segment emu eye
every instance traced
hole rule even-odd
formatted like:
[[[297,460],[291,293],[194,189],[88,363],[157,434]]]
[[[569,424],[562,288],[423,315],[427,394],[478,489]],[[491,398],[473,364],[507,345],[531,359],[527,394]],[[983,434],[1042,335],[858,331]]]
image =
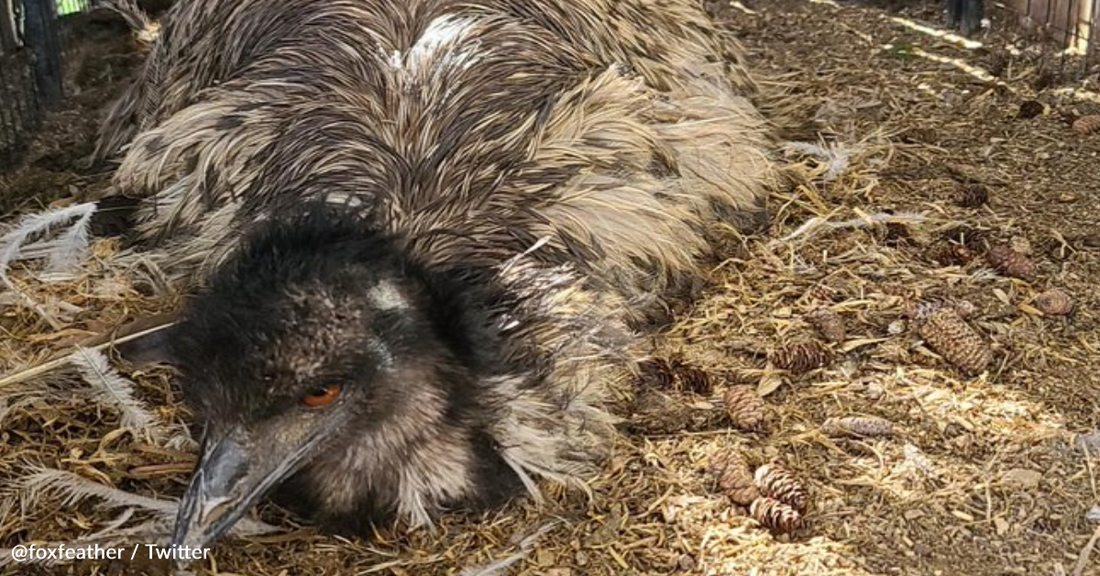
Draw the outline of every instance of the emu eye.
[[[312,408],[322,407],[333,403],[340,395],[342,388],[340,384],[331,383],[312,389],[301,398],[301,403],[306,406]]]

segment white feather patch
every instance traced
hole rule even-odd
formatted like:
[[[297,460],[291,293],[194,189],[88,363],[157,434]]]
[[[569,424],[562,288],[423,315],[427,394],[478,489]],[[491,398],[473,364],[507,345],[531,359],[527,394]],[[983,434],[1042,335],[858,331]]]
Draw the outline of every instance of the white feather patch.
[[[97,350],[78,346],[69,357],[70,362],[77,368],[83,378],[93,388],[96,400],[121,412],[121,426],[151,439],[163,436],[164,425],[157,416],[147,409],[142,402],[134,397],[134,383],[120,374],[110,365],[105,355]]]
[[[0,277],[8,287],[14,290],[7,275],[11,263],[22,260],[47,259],[47,273],[45,277],[49,279],[69,278],[88,248],[88,227],[96,207],[96,203],[84,203],[39,214],[26,215],[0,239]],[[45,236],[68,223],[69,228],[53,239],[44,239],[31,243],[31,239],[38,236]]]
[[[479,61],[476,42],[466,46],[461,45],[468,33],[476,24],[476,20],[468,18],[461,18],[451,15],[443,15],[432,20],[408,52],[403,54],[395,50],[388,60],[393,68],[415,72],[424,71],[435,65],[439,65],[467,69]]]
[[[843,174],[848,168],[853,150],[842,143],[833,142],[824,146],[818,144],[803,142],[787,142],[783,147],[788,151],[817,157],[825,161],[827,169],[822,178],[824,182],[831,182]]]
[[[42,280],[53,281],[71,278],[88,247],[88,227],[96,207],[96,203],[84,203],[39,214],[26,215],[0,239],[0,283],[21,299],[26,306],[33,310],[58,330],[64,325],[53,314],[14,284],[8,275],[11,264],[16,261],[42,259],[47,261],[46,271],[41,275]],[[71,227],[55,238],[30,242],[34,238],[44,236],[67,224]]]
[[[367,294],[372,304],[379,310],[387,311],[392,310],[406,310],[410,308],[409,303],[396,285],[387,280],[382,280],[377,284],[370,288]]]

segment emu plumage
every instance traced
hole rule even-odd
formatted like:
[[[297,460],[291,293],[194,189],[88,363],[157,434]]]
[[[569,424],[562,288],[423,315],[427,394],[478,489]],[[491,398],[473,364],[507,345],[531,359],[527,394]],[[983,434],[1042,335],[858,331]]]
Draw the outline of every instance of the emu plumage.
[[[198,0],[178,3],[167,16],[139,78],[111,112],[96,152],[121,159],[114,183],[120,194],[141,199],[137,228],[151,253],[180,287],[197,292],[168,338],[186,399],[203,427],[203,456],[183,503],[174,541],[201,547],[221,534],[258,499],[272,492],[326,529],[355,532],[396,517],[421,525],[445,508],[493,506],[545,480],[581,485],[608,453],[613,428],[603,405],[612,386],[645,352],[638,328],[666,296],[697,280],[710,233],[723,227],[754,228],[764,217],[763,198],[774,177],[769,124],[753,103],[762,97],[736,46],[691,0]]]

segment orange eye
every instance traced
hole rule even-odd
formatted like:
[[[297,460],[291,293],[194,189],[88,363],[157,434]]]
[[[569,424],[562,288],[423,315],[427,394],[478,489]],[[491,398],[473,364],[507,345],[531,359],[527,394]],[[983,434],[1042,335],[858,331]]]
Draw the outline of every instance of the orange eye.
[[[312,390],[301,398],[302,405],[312,408],[322,407],[333,403],[340,395],[342,388],[339,384],[327,384]]]

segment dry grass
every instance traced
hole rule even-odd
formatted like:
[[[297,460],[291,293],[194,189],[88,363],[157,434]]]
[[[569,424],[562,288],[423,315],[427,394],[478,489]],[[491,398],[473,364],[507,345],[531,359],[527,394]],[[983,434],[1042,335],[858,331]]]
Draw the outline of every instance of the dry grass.
[[[802,0],[759,0],[745,10],[717,7],[766,69],[791,73],[836,151],[851,153],[847,170],[829,181],[826,165],[797,154],[804,182],[775,195],[773,230],[732,254],[714,271],[715,285],[660,338],[658,350],[709,369],[718,387],[706,397],[669,389],[639,395],[638,405],[620,407],[629,422],[613,463],[593,484],[593,497],[554,493],[542,510],[523,502],[483,517],[448,516],[435,531],[385,531],[370,539],[348,541],[321,536],[268,508],[263,517],[290,532],[223,542],[205,569],[221,574],[452,574],[529,549],[508,573],[551,576],[628,574],[915,575],[1100,574],[1100,561],[1080,561],[1095,529],[1085,514],[1097,501],[1093,454],[1100,446],[1094,432],[1098,419],[1096,283],[1100,273],[1096,166],[1100,135],[1081,139],[1053,112],[1028,121],[1015,118],[1020,102],[1037,96],[1053,110],[1091,113],[1095,105],[1051,89],[1036,95],[1027,82],[1040,64],[1023,55],[1001,83],[959,64],[979,65],[989,56],[925,34],[877,9]],[[84,384],[55,375],[5,388],[0,477],[14,478],[28,461],[66,470],[97,482],[152,497],[179,496],[193,456],[117,430],[118,414],[75,392]],[[62,330],[51,329],[27,309],[9,304],[3,311],[2,374],[33,366],[116,324],[173,307],[141,273],[114,267],[115,244],[101,242],[87,272],[77,283],[45,285],[24,272],[15,276],[37,301],[75,304]],[[779,460],[811,490],[810,528],[792,538],[771,536],[721,495],[706,467],[715,453],[737,449],[753,464]],[[965,377],[923,342],[907,314],[915,304],[943,297],[972,302],[971,323],[994,350],[989,370],[978,377]],[[33,502],[17,502],[0,523],[0,547],[22,542],[68,540],[94,532],[118,514],[87,501],[66,508],[47,493]],[[961,228],[1028,251],[1039,272],[1032,282],[1004,278],[979,257],[962,265],[940,265],[929,257]],[[846,321],[846,341],[832,344],[829,365],[796,377],[770,367],[767,354],[786,342],[823,340],[806,318],[819,307],[830,307]],[[758,433],[731,430],[715,398],[728,383],[746,380],[766,395],[767,423]],[[131,373],[141,397],[168,426],[187,421],[166,370]],[[893,422],[899,433],[883,438],[836,438],[820,431],[828,417],[877,416]],[[1032,300],[1047,287],[1060,287],[1077,299],[1077,311],[1067,318],[1041,316]],[[992,190],[989,204],[971,209],[955,205],[958,187],[975,180]],[[124,562],[117,566],[81,566],[78,573],[150,571],[157,567]],[[894,224],[871,222],[892,212]],[[148,518],[139,510],[129,524]]]

